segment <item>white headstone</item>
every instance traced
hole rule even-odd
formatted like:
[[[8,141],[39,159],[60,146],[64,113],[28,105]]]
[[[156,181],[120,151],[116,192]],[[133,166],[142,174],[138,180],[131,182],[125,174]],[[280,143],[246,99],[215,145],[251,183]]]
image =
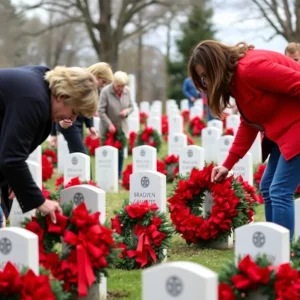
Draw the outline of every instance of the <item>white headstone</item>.
[[[142,300],[171,300],[175,299],[180,300],[190,300],[194,299],[209,300],[218,300],[218,275],[214,272],[207,268],[193,262],[171,262],[154,266],[143,271],[142,276],[142,284],[143,288],[142,296]]]
[[[195,100],[194,105],[194,106],[198,107],[202,107],[203,110],[203,99],[201,98],[199,98]]]
[[[86,181],[90,180],[91,173],[90,164],[90,158],[88,155],[81,153],[70,153],[66,158],[66,160],[64,168],[64,184],[66,185],[73,178],[78,176],[81,181]]]
[[[86,184],[82,185],[74,186],[61,190],[60,195],[62,204],[66,203],[73,202],[74,206],[75,207],[79,205],[84,202],[86,205],[87,209],[93,213],[96,212],[101,212],[100,218],[100,222],[103,223],[105,222],[106,214],[106,192],[94,186]]]
[[[64,173],[64,165],[66,161],[66,159],[69,153],[68,145],[67,142],[62,134],[59,134],[57,138],[57,151],[58,155],[57,160],[58,158],[58,165],[57,163],[59,173]]]
[[[129,128],[128,132],[137,132],[139,131],[140,123],[138,118],[134,117],[129,117],[128,120],[128,130]]]
[[[25,267],[29,267],[35,274],[39,275],[39,255],[38,236],[35,234],[23,228],[11,227],[0,229],[0,268],[2,271],[9,260],[14,265],[21,271]]]
[[[179,173],[185,176],[188,172],[189,174],[193,168],[196,168],[200,170],[203,169],[204,165],[204,149],[201,147],[194,145],[188,145],[190,146],[183,147],[180,153],[179,160]]]
[[[179,156],[181,151],[183,147],[187,146],[187,136],[184,134],[177,133],[168,136],[168,155],[174,154],[175,155]]]
[[[261,135],[259,132],[256,138],[249,151],[250,152],[252,153],[253,163],[254,164],[261,164],[262,162],[262,156],[261,139]]]
[[[218,159],[217,161],[220,166],[223,163],[224,153],[227,154],[234,140],[234,137],[229,135],[224,135],[226,136],[221,136],[218,141]]]
[[[218,152],[219,154],[218,147],[218,143],[219,139],[221,136],[221,131],[216,128],[212,127],[210,128],[206,128],[202,129],[201,133],[202,141],[202,146],[204,149],[204,156],[205,162],[209,163],[213,161],[217,163],[218,157]]]
[[[129,74],[129,86],[131,99],[133,103],[136,103],[136,80],[135,75],[131,74]]]
[[[19,203],[16,198],[15,200],[14,198],[12,205],[10,213],[10,225],[12,226],[21,227],[26,218],[30,218],[35,215],[35,210],[31,210],[25,213],[23,213]],[[30,172],[33,178],[33,179],[39,188],[42,189],[42,169],[41,165],[36,163],[32,161],[27,161],[27,164]]]
[[[242,259],[245,255],[250,255],[254,260],[257,256],[265,254],[275,267],[283,263],[286,263],[290,261],[290,237],[289,230],[281,226],[274,223],[268,222],[258,222],[239,227],[235,231],[235,255],[237,260],[240,256]]]
[[[42,165],[42,147],[40,146],[38,146],[29,156],[27,160],[28,161],[32,161],[40,165]]]
[[[253,170],[252,155],[249,151],[243,158],[236,163],[232,169],[232,172],[235,177],[242,176],[244,180],[245,181],[246,181],[251,185],[253,185]],[[224,152],[220,153],[220,160],[219,164],[222,165],[225,160],[228,154],[228,152]]]
[[[236,135],[240,122],[240,117],[237,115],[236,115],[232,114],[234,115],[230,115],[226,117],[226,128],[232,128],[233,130],[235,135]]]
[[[218,129],[222,132],[223,132],[223,122],[219,120],[212,120],[207,122],[207,127],[214,127]]]
[[[98,186],[102,189],[107,192],[118,192],[118,149],[111,146],[103,146],[96,149],[95,154],[95,170],[96,182]]]
[[[189,110],[189,103],[188,99],[184,99],[180,101],[180,107],[181,111]]]
[[[146,145],[142,145],[144,146],[140,146],[133,148],[133,173],[141,171],[156,171],[157,169],[157,152],[156,148]]]
[[[152,128],[154,129],[161,135],[162,130],[161,117],[151,117],[149,118],[148,118],[147,122],[147,126]]]
[[[146,101],[142,101],[140,104],[140,111],[146,113],[148,115],[149,115],[150,107],[150,103]]]
[[[162,212],[166,212],[166,176],[158,172],[154,171],[144,171],[140,172],[134,173],[130,175],[130,203],[137,203],[135,202],[141,203],[147,200],[151,204],[156,204]]]
[[[169,128],[169,135],[175,134],[178,133],[183,133],[183,117],[179,115],[172,116],[168,118]]]
[[[191,107],[190,112],[190,120],[191,120],[195,117],[197,117],[202,118],[203,116],[203,107],[199,106],[195,106],[195,105]]]
[[[97,131],[100,132],[100,117],[93,117],[94,126]]]
[[[296,199],[294,203],[295,207],[295,224],[294,231],[295,229],[294,233],[294,237],[296,241],[300,238],[300,217],[299,219],[300,213],[300,198],[299,198],[297,199]]]

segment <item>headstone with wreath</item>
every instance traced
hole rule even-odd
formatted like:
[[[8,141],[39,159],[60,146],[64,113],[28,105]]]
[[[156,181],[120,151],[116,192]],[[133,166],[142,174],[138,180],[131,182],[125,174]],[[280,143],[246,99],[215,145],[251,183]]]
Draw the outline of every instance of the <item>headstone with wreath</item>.
[[[233,114],[226,117],[226,128],[232,128],[234,132],[234,134],[236,134],[240,123],[240,116],[236,115],[237,114]]]
[[[60,194],[62,204],[66,203],[73,202],[75,208],[83,202],[85,203],[87,208],[91,213],[100,212],[100,218],[99,222],[104,223],[106,219],[106,193],[102,190],[94,186],[90,185],[79,185],[77,186],[73,186],[62,190]],[[95,284],[90,287],[88,296],[81,299],[87,300],[102,299],[106,299],[107,295],[107,277],[101,277],[101,284]],[[63,247],[64,250],[64,244]]]
[[[175,155],[179,156],[182,149],[182,148],[187,146],[187,137],[185,134],[177,133],[168,136],[168,155]]]
[[[64,167],[66,160],[67,157],[69,153],[68,145],[67,142],[62,134],[59,134],[57,140],[57,165],[59,174],[64,172]]]
[[[209,269],[199,264],[191,262],[171,262],[154,266],[143,271],[142,276],[142,300],[151,300],[155,299],[164,300],[170,300],[174,299],[181,300],[193,299],[210,300],[218,300],[218,277],[216,273]]]
[[[66,185],[71,179],[75,177],[79,177],[81,181],[86,181],[90,180],[91,171],[90,168],[90,158],[88,155],[81,153],[70,153],[66,158],[66,160],[64,168],[64,184]]]
[[[272,264],[272,265],[277,266],[283,263],[286,263],[290,261],[290,235],[289,230],[281,226],[274,223],[266,222],[258,222],[239,227],[235,231],[235,255],[236,259],[249,255],[254,259],[261,255],[266,255]]]
[[[21,271],[25,267],[30,268],[35,274],[39,274],[39,260],[38,239],[37,235],[25,229],[16,227],[9,227],[0,229],[0,270],[3,270],[5,266],[9,261],[17,267]]]
[[[30,218],[35,214],[35,210],[31,210],[25,213],[23,213],[19,203],[16,198],[13,201],[12,206],[10,212],[10,225],[13,226],[21,227],[23,222],[26,218]],[[42,189],[42,170],[41,165],[35,162],[27,160],[27,163],[28,167],[33,179],[39,188]]]
[[[191,107],[190,112],[190,120],[191,120],[196,117],[202,118],[203,116],[203,106],[197,105],[199,106],[195,106],[195,105]]]
[[[60,194],[61,204],[73,202],[74,208],[84,202],[88,210],[92,212],[101,212],[100,219],[100,223],[104,223],[106,216],[106,192],[94,186],[86,184],[81,184],[83,185],[74,186],[61,190]]]
[[[179,172],[181,175],[185,175],[188,173],[190,173],[193,168],[196,168],[200,170],[203,169],[204,165],[204,150],[202,147],[194,145],[188,145],[190,146],[183,147],[180,153],[179,160]]]
[[[102,146],[97,148],[95,152],[95,172],[96,182],[99,187],[103,190],[107,192],[118,192],[118,149],[111,146]]]
[[[218,141],[221,136],[221,132],[218,128],[210,127],[211,128],[205,127],[207,128],[202,129],[201,133],[202,141],[202,146],[204,149],[204,158],[205,162],[209,163],[213,161],[213,162],[217,162],[218,156]]]
[[[141,203],[147,200],[151,204],[156,204],[162,212],[166,212],[166,176],[156,171],[143,171],[141,172],[137,172],[130,175],[130,203],[137,203],[135,202]]]
[[[219,120],[215,120],[217,119],[209,121],[207,123],[207,127],[213,127],[219,129],[222,133],[223,131],[223,122]]]
[[[155,130],[161,135],[162,131],[162,126],[161,117],[157,117],[150,115],[152,116],[147,119],[147,126],[153,128]]]
[[[141,171],[156,171],[157,169],[157,152],[156,148],[146,145],[142,145],[144,146],[140,146],[133,148],[133,173]]]
[[[128,130],[129,128],[128,132],[133,132],[137,133],[139,130],[140,125],[139,118],[132,116],[131,115],[128,119]]]
[[[42,149],[40,145],[29,155],[29,156],[27,160],[27,161],[31,161],[36,163],[40,165],[42,165]]]
[[[227,154],[230,149],[232,144],[234,140],[234,137],[229,135],[224,135],[226,136],[221,136],[218,141],[218,164],[221,164],[222,162],[222,154]]]

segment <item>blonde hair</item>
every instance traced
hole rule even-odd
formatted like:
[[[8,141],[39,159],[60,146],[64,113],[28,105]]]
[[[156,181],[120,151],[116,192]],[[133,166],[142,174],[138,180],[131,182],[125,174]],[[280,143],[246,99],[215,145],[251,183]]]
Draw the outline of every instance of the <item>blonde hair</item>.
[[[120,71],[118,71],[114,73],[114,82],[117,84],[123,85],[127,85],[129,81],[129,77],[128,77],[127,73]]]
[[[288,44],[285,49],[285,55],[288,54],[294,54],[296,52],[300,52],[300,44],[295,42],[292,42]]]
[[[46,72],[45,79],[49,84],[50,89],[54,96],[61,96],[65,98],[64,102],[71,106],[75,112],[89,118],[93,116],[97,110],[98,102],[98,89],[97,82],[94,76],[89,71],[82,68],[77,67],[73,67],[57,66],[53,70]]]
[[[208,104],[212,113],[216,117],[221,118],[226,107],[230,107],[230,82],[237,66],[239,60],[244,57],[248,50],[255,47],[244,42],[241,42],[233,46],[228,46],[216,41],[208,40],[200,43],[196,46],[190,58],[188,69],[190,75],[197,89],[203,91],[207,94]],[[206,86],[203,86],[203,82],[201,76],[199,76],[196,70],[196,66],[202,66],[204,73],[204,77],[206,81]]]
[[[96,78],[102,79],[106,81],[107,83],[111,83],[113,80],[113,73],[110,65],[104,62],[98,62],[100,63],[96,63],[87,68]]]

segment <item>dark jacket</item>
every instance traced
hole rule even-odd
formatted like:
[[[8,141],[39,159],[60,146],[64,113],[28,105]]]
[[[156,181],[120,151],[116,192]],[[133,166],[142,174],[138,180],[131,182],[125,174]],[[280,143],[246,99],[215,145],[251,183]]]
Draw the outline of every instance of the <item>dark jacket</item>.
[[[29,66],[17,68],[0,69],[0,187],[4,187],[8,183],[14,192],[19,202],[22,211],[25,212],[38,207],[44,203],[45,199],[41,191],[37,186],[32,177],[27,165],[26,161],[30,153],[34,151],[49,135],[51,130],[51,101],[50,92],[48,84],[44,79],[44,75],[50,69],[40,66]]]

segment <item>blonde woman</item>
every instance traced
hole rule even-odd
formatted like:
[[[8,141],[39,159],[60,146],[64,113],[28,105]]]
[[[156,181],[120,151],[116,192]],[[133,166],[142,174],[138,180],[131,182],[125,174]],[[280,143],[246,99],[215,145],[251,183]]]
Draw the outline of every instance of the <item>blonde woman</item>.
[[[44,214],[50,214],[52,221],[56,223],[55,211],[61,211],[58,202],[45,199],[41,191],[34,182],[26,163],[29,154],[50,135],[52,121],[70,120],[74,122],[79,113],[87,117],[92,117],[97,110],[98,98],[97,82],[94,76],[87,70],[80,68],[57,67],[52,70],[41,66],[29,66],[17,68],[0,69],[0,186],[2,194],[2,200],[9,211],[12,201],[8,201],[15,195],[24,214],[33,209],[37,209]]]
[[[117,128],[121,128],[127,137],[128,133],[128,121],[127,117],[133,110],[133,105],[131,99],[129,88],[127,85],[129,81],[128,75],[125,72],[119,71],[114,74],[114,78],[111,84],[102,89],[100,97],[100,105],[99,109],[100,123],[100,133],[102,137],[108,129],[111,132],[115,132]],[[118,171],[119,179],[121,178],[124,157],[123,155],[123,151],[119,151],[119,167]]]
[[[293,197],[300,180],[300,115],[300,65],[295,61],[282,54],[272,51],[256,49],[251,45],[241,42],[233,46],[228,46],[216,41],[203,41],[194,50],[189,63],[189,71],[196,87],[206,92],[208,96],[208,103],[214,116],[220,117],[225,108],[229,105],[230,96],[234,97],[241,116],[241,122],[234,140],[227,157],[223,164],[214,168],[212,174],[212,181],[218,181],[227,176],[228,172],[249,150],[260,131],[263,135],[262,145],[264,160],[270,154],[266,170],[261,181],[261,190],[264,200],[266,221],[276,223],[289,229],[292,240],[294,229],[294,201]]]
[[[94,138],[98,137],[97,129],[94,127],[93,118],[87,118],[83,116],[78,116],[74,123],[70,120],[63,120],[58,123],[53,123],[50,139],[50,143],[53,147],[57,145],[57,129],[63,135],[68,144],[69,152],[71,153],[78,152],[82,153],[87,154],[87,152],[83,140],[83,124],[85,124],[89,131],[90,135]],[[99,62],[89,67],[88,69],[96,78],[98,85],[99,93],[102,88],[107,84],[111,83],[113,79],[113,73],[109,64],[103,62]]]
[[[285,55],[291,58],[297,62],[300,63],[300,44],[298,43],[292,42],[288,44],[285,49]]]

